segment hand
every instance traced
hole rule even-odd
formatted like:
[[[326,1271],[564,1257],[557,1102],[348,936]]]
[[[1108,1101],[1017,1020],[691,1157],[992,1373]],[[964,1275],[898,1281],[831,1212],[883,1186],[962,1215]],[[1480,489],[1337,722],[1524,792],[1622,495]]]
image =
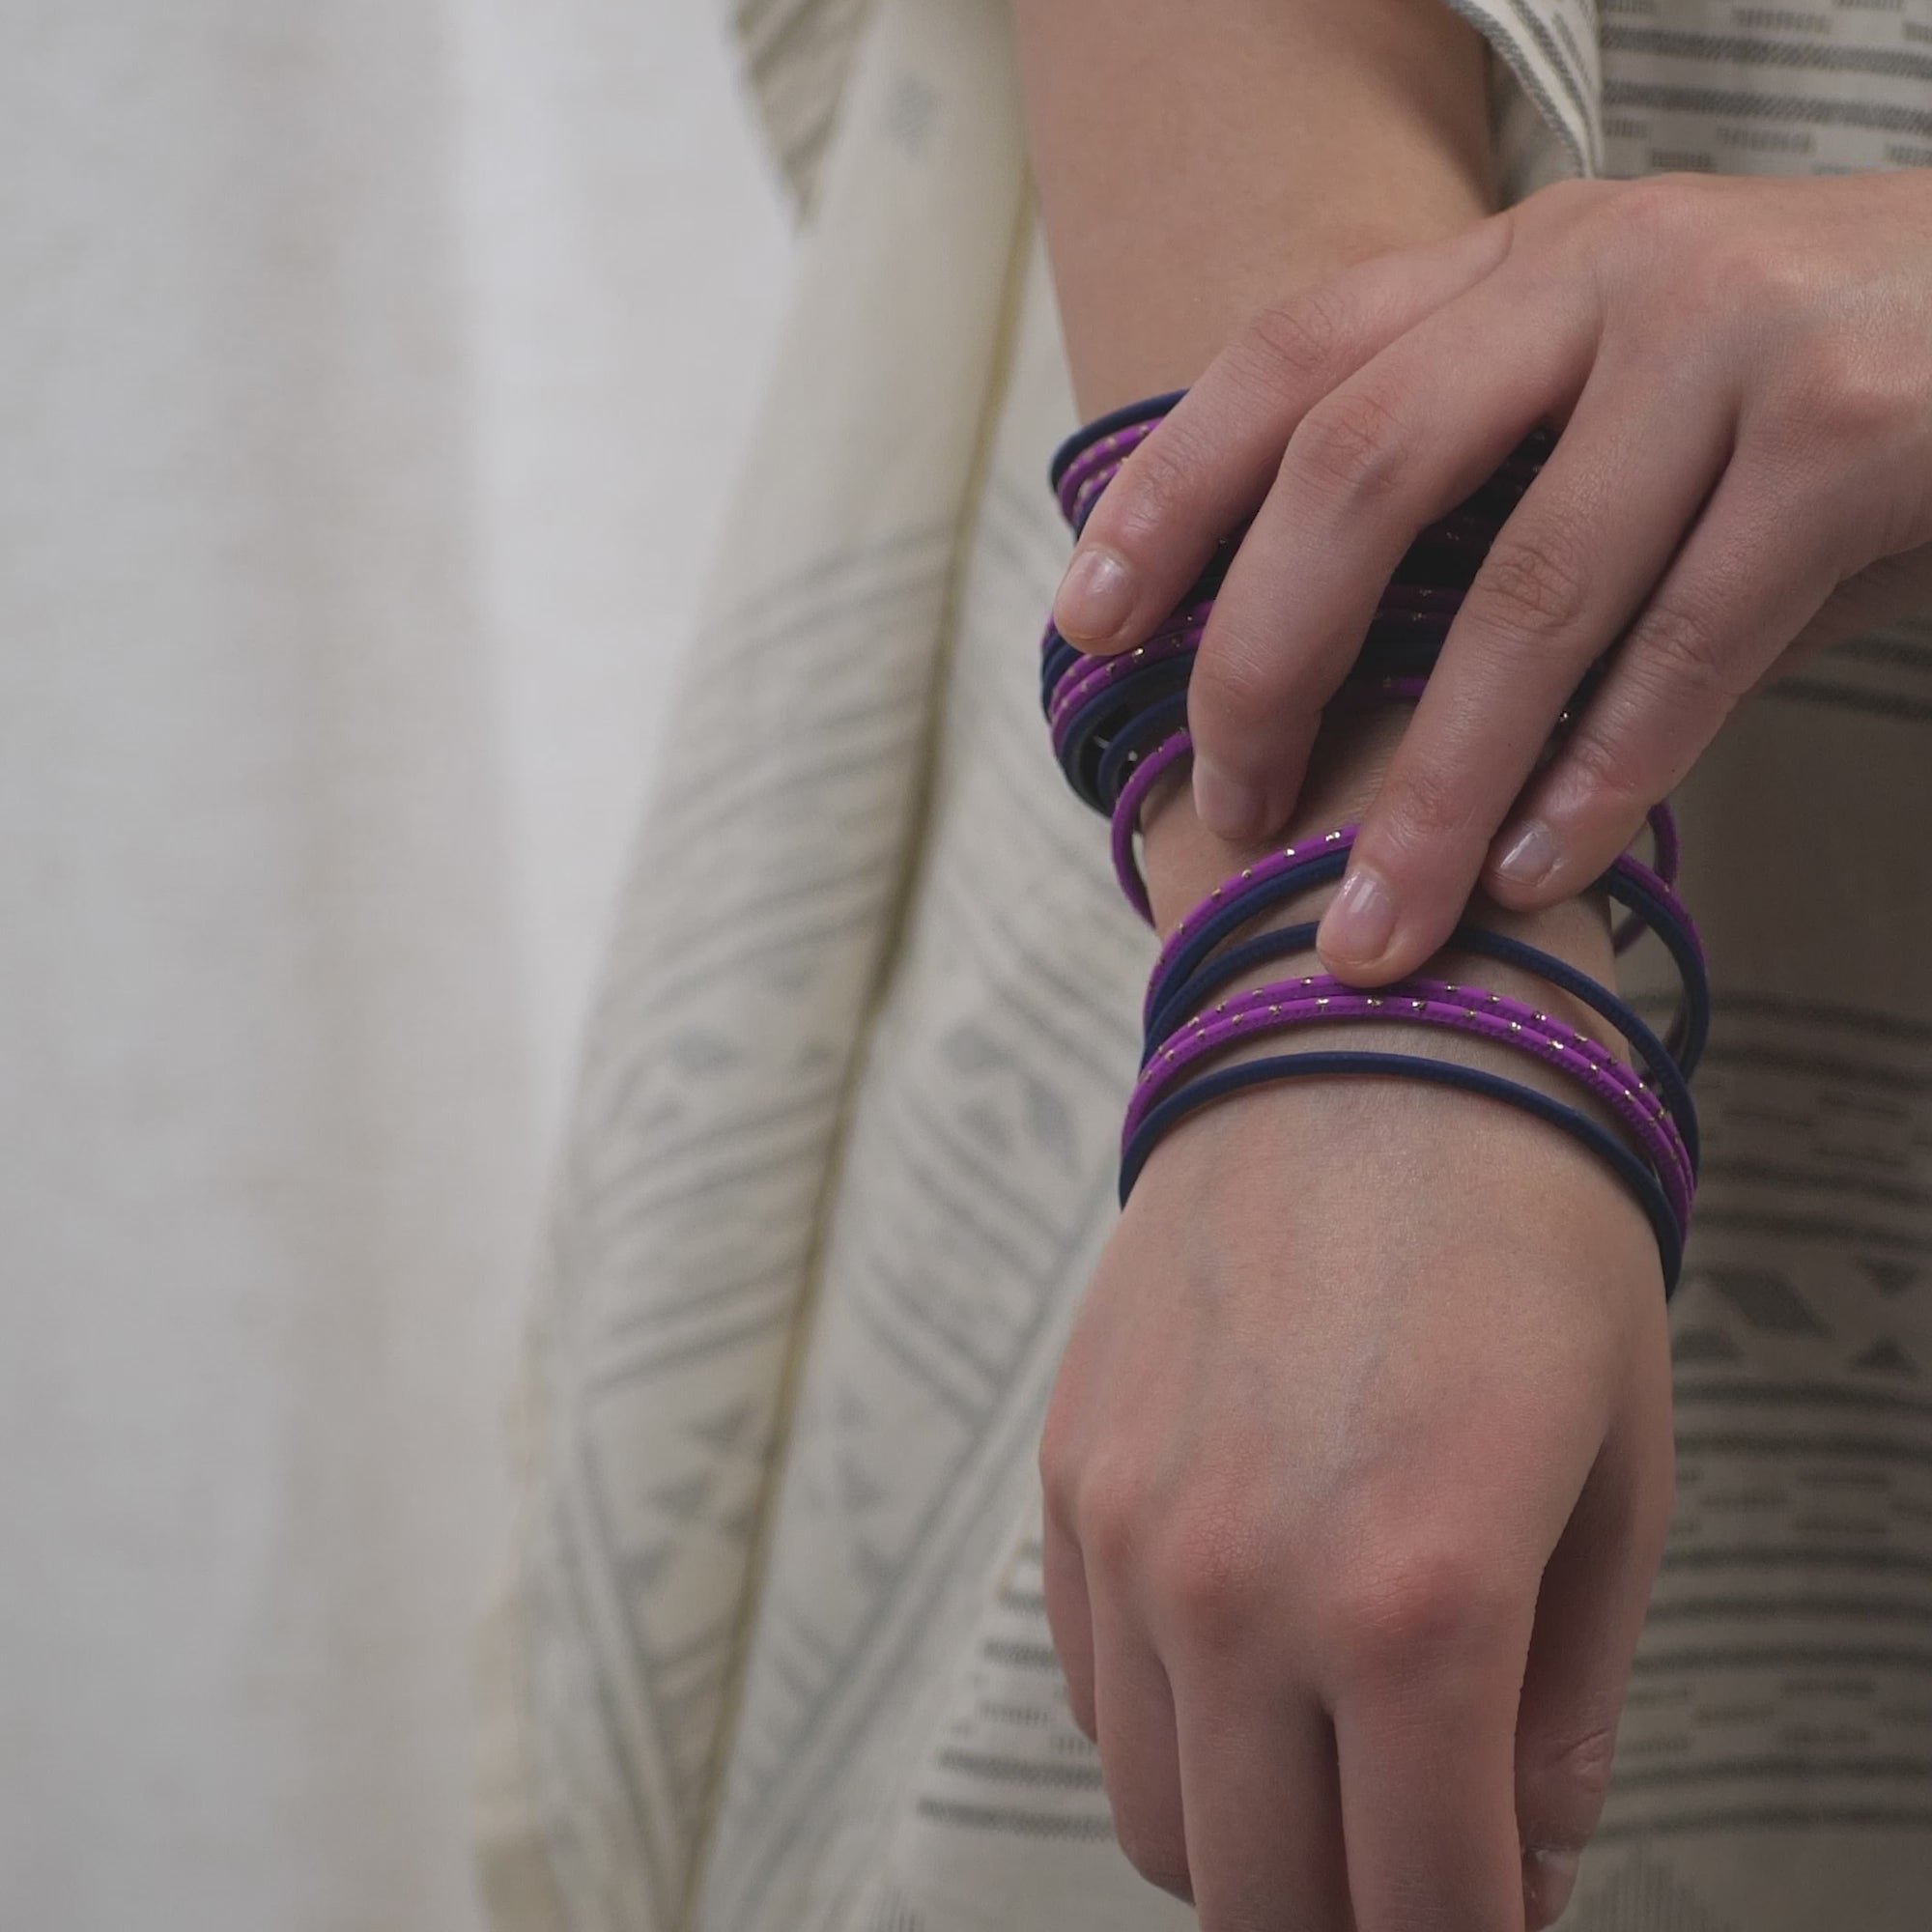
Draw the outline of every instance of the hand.
[[[1536,1932],[1557,1917],[1603,1803],[1628,1671],[1668,1523],[1673,1469],[1665,1311],[1654,1244],[1639,1211],[1582,1151],[1537,1122],[1437,1089],[1354,1080],[1266,1087],[1207,1108],[1162,1142],[1143,1173],[1080,1308],[1049,1404],[1041,1445],[1047,1612],[1079,1726],[1097,1743],[1119,1841],[1145,1877],[1195,1904],[1204,1932]]]
[[[1409,973],[1445,939],[1475,884],[1514,908],[1555,904],[1601,872],[1691,765],[1740,699],[1812,651],[1932,602],[1932,169],[1797,180],[1692,175],[1556,184],[1446,240],[1376,257],[1257,315],[1126,464],[1094,509],[1054,606],[1061,630],[1090,652],[1130,648],[1174,606],[1221,536],[1253,516],[1204,634],[1189,696],[1200,815],[1229,838],[1261,838],[1289,815],[1321,710],[1357,648],[1380,590],[1417,531],[1470,493],[1539,420],[1561,432],[1560,443],[1495,540],[1447,637],[1438,667],[1362,824],[1346,884],[1320,935],[1327,970],[1363,984]],[[1551,758],[1538,766],[1553,724],[1589,663],[1614,645],[1609,673]]]

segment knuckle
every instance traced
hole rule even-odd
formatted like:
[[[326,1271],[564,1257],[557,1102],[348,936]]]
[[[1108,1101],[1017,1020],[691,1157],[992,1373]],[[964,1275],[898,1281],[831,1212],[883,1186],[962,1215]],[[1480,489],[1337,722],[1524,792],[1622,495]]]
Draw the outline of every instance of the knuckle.
[[[1578,789],[1600,805],[1628,817],[1637,817],[1655,802],[1647,769],[1625,732],[1604,732],[1586,727],[1578,730],[1565,746],[1562,755],[1574,776]]]
[[[1075,1513],[1078,1539],[1084,1559],[1094,1569],[1117,1577],[1133,1567],[1145,1536],[1147,1507],[1144,1487],[1132,1473],[1112,1463],[1104,1463],[1089,1469],[1080,1483]]]
[[[1707,241],[1713,210],[1706,182],[1695,171],[1663,171],[1629,181],[1599,199],[1593,212],[1604,235],[1646,247]],[[1702,247],[1693,252],[1701,260]]]
[[[1618,185],[1603,178],[1577,176],[1559,178],[1545,185],[1524,199],[1522,207],[1534,203],[1538,210],[1561,210],[1567,213],[1588,212],[1604,201]]]
[[[1621,653],[1634,678],[1656,687],[1678,704],[1688,696],[1728,709],[1742,694],[1735,686],[1738,673],[1721,628],[1701,609],[1675,599],[1656,598],[1630,630]]]
[[[1617,1730],[1614,1722],[1594,1725],[1563,1741],[1546,1756],[1540,1768],[1543,1778],[1574,1795],[1578,1803],[1599,1805],[1607,1793],[1613,1767]],[[1579,1821],[1582,1830],[1594,1821],[1594,1808],[1590,1817]]]
[[[1134,450],[1095,503],[1082,534],[1085,542],[1097,538],[1130,557],[1155,534],[1183,515],[1190,500],[1198,495],[1198,466],[1189,450],[1162,425]]]
[[[1229,1511],[1205,1514],[1196,1511],[1183,1531],[1166,1540],[1153,1579],[1157,1595],[1179,1634],[1201,1651],[1219,1655],[1240,1645],[1253,1632],[1263,1612],[1268,1577],[1254,1542]]]
[[[1140,1806],[1116,1803],[1112,1807],[1116,1840],[1127,1861],[1144,1879],[1168,1892],[1183,1898],[1191,1897],[1191,1883],[1185,1851],[1183,1832],[1179,1821],[1147,1815]]]
[[[1720,230],[1703,252],[1707,286],[1725,295],[1734,315],[1742,309],[1760,318],[1801,317],[1809,314],[1831,286],[1831,273],[1825,261],[1813,251],[1764,245],[1761,241],[1747,236],[1722,239]]]
[[[1361,1681],[1379,1681],[1448,1666],[1492,1647],[1511,1618],[1511,1602],[1502,1566],[1490,1560],[1474,1540],[1455,1544],[1438,1538],[1413,1540],[1377,1561],[1363,1562],[1340,1582],[1330,1608],[1331,1641],[1347,1674]]]
[[[1596,1826],[1610,1789],[1617,1733],[1615,1719],[1545,1740],[1523,1740],[1518,1778],[1519,1824],[1527,1842],[1555,1847],[1579,1847]]]
[[[1319,485],[1323,495],[1341,494],[1349,503],[1359,503],[1387,494],[1403,470],[1405,439],[1397,401],[1365,384],[1356,384],[1336,390],[1306,414],[1291,436],[1287,461]]]
[[[1345,307],[1335,289],[1320,284],[1285,300],[1264,304],[1250,319],[1244,339],[1249,351],[1276,382],[1285,377],[1298,385],[1319,380],[1328,366],[1347,331]]]
[[[1401,861],[1424,854],[1436,858],[1445,844],[1483,842],[1475,836],[1487,830],[1477,825],[1479,798],[1466,768],[1438,758],[1418,756],[1393,767],[1384,781],[1385,804],[1377,811],[1376,844]]]
[[[1036,1458],[1044,1505],[1049,1516],[1063,1522],[1072,1521],[1076,1465],[1069,1441],[1067,1425],[1058,1420],[1059,1411],[1049,1406],[1041,1431]]]
[[[1900,370],[1863,349],[1852,330],[1828,326],[1808,328],[1779,355],[1785,440],[1813,455],[1822,447],[1861,450],[1896,433],[1910,407],[1909,391]]]
[[[1190,682],[1190,714],[1212,733],[1216,724],[1258,719],[1271,713],[1291,690],[1289,668],[1264,640],[1230,634],[1224,627],[1223,634],[1199,650]]]
[[[1492,544],[1467,595],[1476,615],[1513,635],[1536,637],[1568,633],[1581,621],[1587,610],[1589,589],[1588,545],[1577,535],[1547,520],[1520,532],[1506,525]]]

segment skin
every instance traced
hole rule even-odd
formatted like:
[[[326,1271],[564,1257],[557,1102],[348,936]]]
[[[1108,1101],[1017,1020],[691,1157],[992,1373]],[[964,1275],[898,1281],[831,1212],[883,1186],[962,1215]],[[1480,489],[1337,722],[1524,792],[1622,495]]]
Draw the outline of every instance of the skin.
[[[1197,808],[1226,835],[1256,836],[1291,810],[1317,727],[1379,589],[1418,528],[1452,507],[1538,421],[1561,431],[1559,444],[1497,537],[1452,624],[1435,677],[1366,813],[1347,882],[1319,937],[1328,970],[1364,984],[1410,973],[1447,935],[1473,887],[1518,909],[1551,904],[1597,876],[1689,770],[1741,699],[1826,645],[1932,603],[1932,369],[1923,324],[1932,297],[1932,169],[1794,180],[1691,175],[1556,184],[1446,242],[1397,252],[1261,311],[1216,358],[1095,509],[1055,608],[1064,631],[1091,652],[1136,643],[1192,578],[1219,533],[1255,516],[1204,635],[1190,694]],[[1553,760],[1533,774],[1537,753],[1585,667],[1608,651],[1610,671]]]
[[[1082,1300],[1051,1395],[1041,1439],[1047,1610],[1076,1722],[1096,1742],[1121,1846],[1149,1880],[1193,1902],[1205,1932],[1516,1932],[1555,1918],[1602,1806],[1630,1662],[1667,1527],[1673,1476],[1666,1324],[1656,1249],[1637,1207],[1585,1151],[1507,1106],[1400,1081],[1325,1078],[1256,1089],[1192,1116],[1155,1149]],[[1170,518],[1231,527],[1220,444],[1295,337],[1274,327],[1348,276],[1390,339],[1467,286],[1493,202],[1481,43],[1439,0],[1012,0],[1037,185],[1081,412],[1220,375],[1225,411],[1157,434],[1166,469],[1136,456],[1142,509],[1129,536],[1179,586],[1190,574]],[[1280,838],[1359,817],[1405,740],[1406,712],[1339,710],[1309,732]],[[1208,825],[1184,781],[1148,801],[1143,860],[1159,930],[1272,840]],[[1604,907],[1575,892],[1520,914],[1478,896],[1470,913],[1611,979]],[[1324,1029],[1319,1044],[1417,1045],[1575,1092],[1479,1040]],[[1532,980],[1445,952],[1428,970],[1522,993],[1600,1037],[1601,1028]],[[1306,919],[1320,893],[1272,916]]]

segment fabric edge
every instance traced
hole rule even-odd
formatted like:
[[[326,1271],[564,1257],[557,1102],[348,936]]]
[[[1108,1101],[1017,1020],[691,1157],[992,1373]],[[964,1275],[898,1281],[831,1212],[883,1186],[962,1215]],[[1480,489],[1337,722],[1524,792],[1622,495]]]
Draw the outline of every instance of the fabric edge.
[[[1601,176],[1604,166],[1599,129],[1593,120],[1566,113],[1535,67],[1520,38],[1475,0],[1439,0],[1483,36],[1488,48],[1492,84],[1492,122],[1508,198],[1514,201],[1555,179]],[[1539,130],[1556,135],[1562,158],[1534,155]]]

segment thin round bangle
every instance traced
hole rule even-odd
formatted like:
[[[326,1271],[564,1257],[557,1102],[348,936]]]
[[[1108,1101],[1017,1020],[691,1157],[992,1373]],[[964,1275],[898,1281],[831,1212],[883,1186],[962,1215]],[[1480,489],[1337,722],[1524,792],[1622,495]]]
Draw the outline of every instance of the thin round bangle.
[[[1585,1115],[1541,1093],[1475,1067],[1403,1054],[1349,1050],[1278,1056],[1239,1063],[1203,1075],[1151,1109],[1122,1159],[1118,1199],[1123,1207],[1149,1155],[1170,1127],[1214,1099],[1277,1079],[1340,1074],[1386,1074],[1446,1086],[1496,1098],[1532,1114],[1567,1133],[1612,1167],[1636,1198],[1657,1239],[1667,1300],[1674,1292],[1681,1264],[1682,1238],[1660,1183],[1650,1170],[1617,1139]]]
[[[1674,1060],[1639,1012],[1580,969],[1521,940],[1466,923],[1457,925],[1446,945],[1499,960],[1539,976],[1588,1007],[1629,1041],[1646,1075],[1676,1125],[1694,1179],[1700,1163],[1699,1123],[1692,1094]],[[1311,950],[1320,922],[1308,921],[1250,936],[1216,952],[1166,997],[1144,1030],[1140,1065],[1144,1068],[1160,1047],[1215,995],[1249,969]]]
[[[1520,1052],[1564,1073],[1599,1101],[1632,1135],[1662,1187],[1680,1227],[1687,1226],[1696,1180],[1676,1125],[1652,1091],[1604,1044],[1523,1002],[1492,989],[1415,977],[1374,990],[1352,988],[1323,973],[1252,987],[1196,1014],[1164,1042],[1154,1059],[1143,1066],[1126,1110],[1122,1130],[1123,1145],[1160,1095],[1193,1065],[1234,1043],[1294,1027],[1352,1022],[1438,1026]]]
[[[1269,853],[1216,888],[1175,924],[1155,960],[1143,1008],[1144,1023],[1163,1004],[1171,983],[1191,974],[1216,946],[1261,911],[1341,874],[1356,829],[1351,825],[1306,838]],[[1709,987],[1701,943],[1692,921],[1672,888],[1632,855],[1625,852],[1592,885],[1637,916],[1663,943],[1677,968],[1683,990],[1677,1015],[1664,1040],[1687,1080],[1693,1074],[1709,1033]]]

